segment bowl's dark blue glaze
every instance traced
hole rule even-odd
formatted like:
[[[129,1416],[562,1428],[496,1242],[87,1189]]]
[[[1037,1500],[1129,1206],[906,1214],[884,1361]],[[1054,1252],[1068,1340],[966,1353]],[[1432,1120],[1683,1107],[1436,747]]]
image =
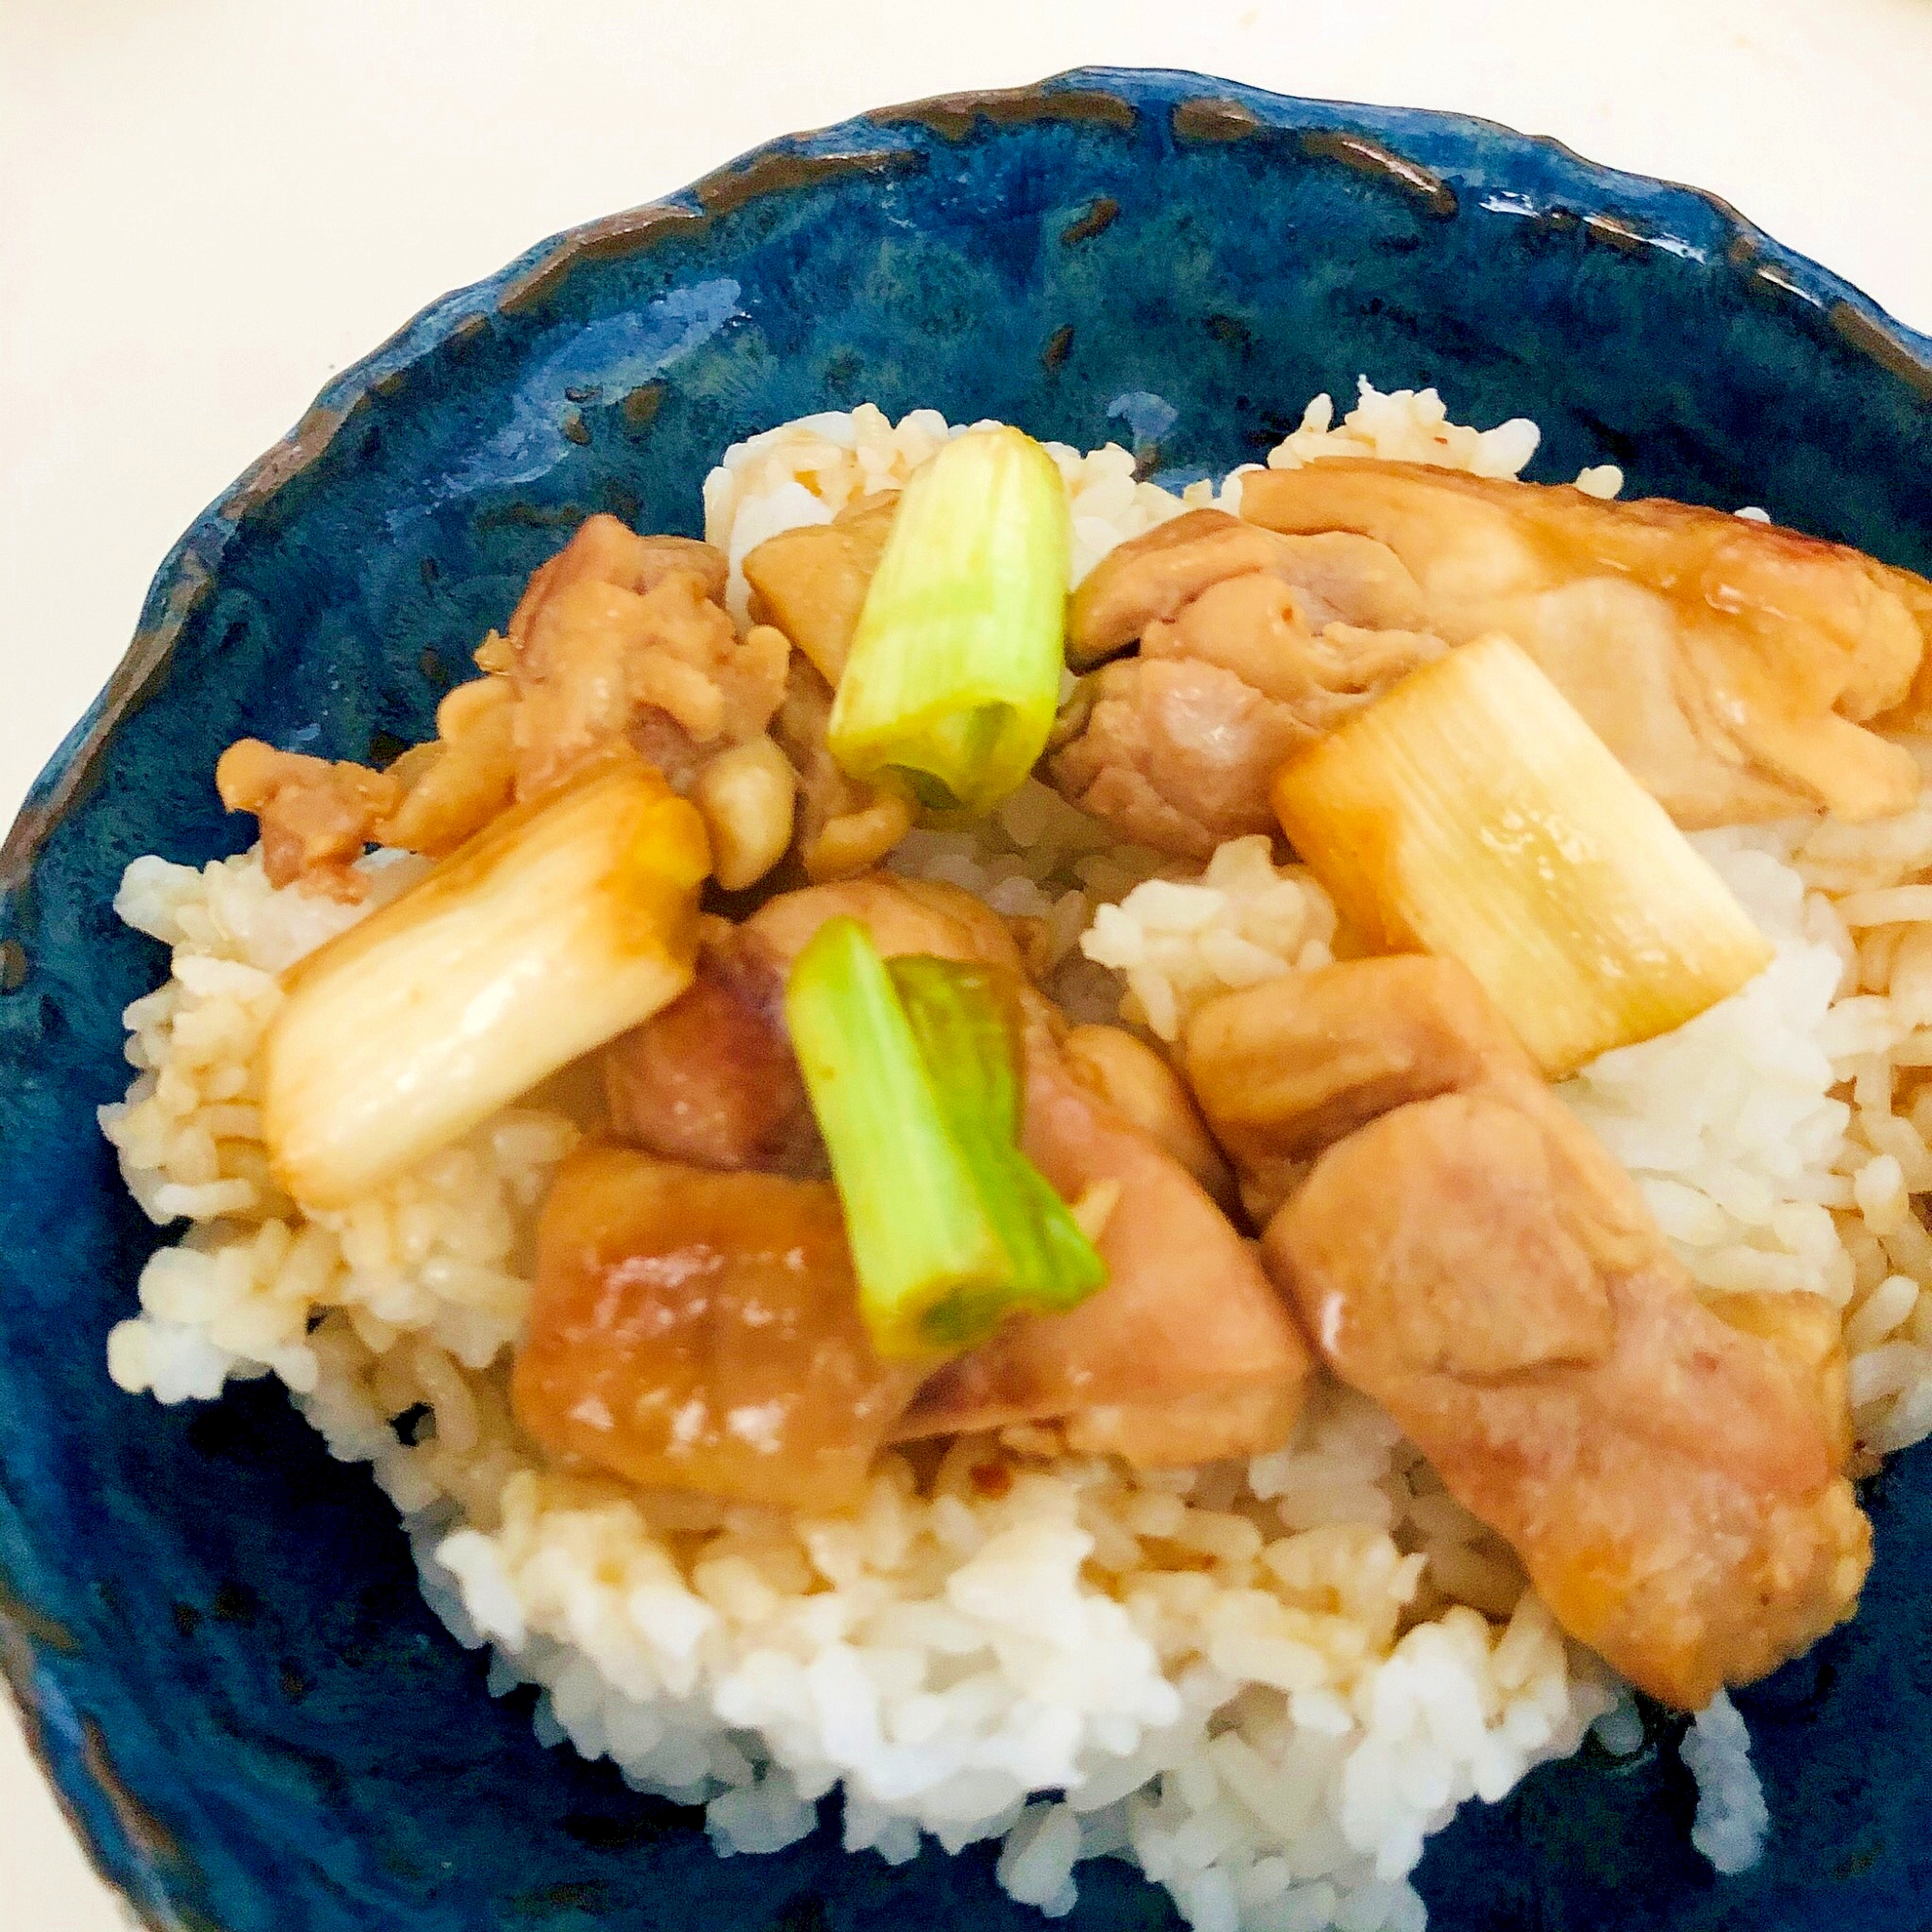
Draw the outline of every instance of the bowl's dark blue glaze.
[[[441,300],[326,391],[300,426],[192,529],[160,571],[128,662],[39,783],[0,865],[0,1633],[46,1764],[100,1866],[154,1925],[223,1932],[572,1932],[588,1927],[1024,1928],[1039,1922],[996,1890],[985,1855],[895,1869],[838,1852],[834,1828],[779,1859],[714,1861],[690,1815],[630,1796],[611,1771],[536,1746],[524,1697],[499,1703],[422,1605],[393,1515],[362,1472],[338,1466],[269,1386],[169,1411],[108,1385],[102,1348],[156,1238],[124,1196],[91,1115],[124,1085],[119,1009],[156,979],[159,950],[116,926],[108,906],[122,866],[150,847],[197,861],[238,845],[210,784],[218,749],[243,731],[346,757],[428,729],[434,701],[531,568],[591,509],[695,533],[701,473],[726,441],[803,412],[859,402],[1006,417],[1073,442],[1157,438],[1149,459],[1180,473],[1255,457],[1315,390],[1437,383],[1463,419],[1540,418],[1546,479],[1614,459],[1638,492],[1744,503],[1923,571],[1932,566],[1932,347],[1704,195],[1591,167],[1558,147],[1458,117],[1300,102],[1186,74],[1091,71],[1008,95],[930,102],[775,144],[668,202],[542,244],[492,281]],[[1761,1866],[1720,1885],[1689,1847],[1690,1781],[1667,1747],[1614,1769],[1584,1756],[1538,1775],[1501,1807],[1471,1805],[1433,1846],[1418,1878],[1439,1930],[1909,1932],[1932,1913],[1932,1459],[1909,1454],[1870,1486],[1879,1561],[1859,1622],[1740,1702],[1749,1717],[1776,1825]],[[1087,1868],[1077,1928],[1168,1925],[1166,1896],[1114,1863]]]

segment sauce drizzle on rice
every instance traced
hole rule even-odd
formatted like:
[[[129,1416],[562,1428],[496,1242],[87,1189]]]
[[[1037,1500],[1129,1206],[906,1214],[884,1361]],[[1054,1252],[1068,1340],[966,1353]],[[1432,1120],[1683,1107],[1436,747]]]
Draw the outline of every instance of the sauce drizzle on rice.
[[[337,1458],[367,1463],[403,1516],[430,1601],[462,1642],[493,1649],[492,1686],[541,1685],[540,1734],[614,1760],[638,1787],[702,1805],[720,1851],[773,1851],[811,1830],[818,1797],[843,1783],[846,1845],[904,1861],[929,1833],[949,1849],[999,1837],[1002,1885],[1051,1915],[1071,1909],[1084,1859],[1128,1857],[1205,1932],[1296,1925],[1419,1932],[1426,1915],[1408,1880],[1428,1835],[1468,1796],[1497,1800],[1537,1762],[1572,1751],[1619,1694],[1596,1662],[1564,1640],[1507,1548],[1459,1506],[1386,1417],[1358,1396],[1326,1385],[1280,1452],[1172,1473],[1068,1456],[1037,1428],[878,1459],[858,1507],[834,1517],[738,1509],[553,1468],[512,1423],[507,1364],[527,1307],[535,1209],[580,1135],[567,1096],[530,1095],[396,1180],[332,1212],[303,1214],[277,1190],[261,1144],[258,1044],[282,997],[275,976],[420,873],[421,861],[379,853],[357,863],[364,905],[270,888],[256,853],[195,869],[137,860],[116,907],[174,951],[169,980],[128,1010],[134,1084],[101,1118],[135,1197],[156,1221],[193,1224],[143,1272],[140,1313],[109,1339],[114,1379],[165,1402],[214,1397],[226,1379],[275,1374]],[[1697,843],[1777,950],[1767,972],[1683,1029],[1592,1062],[1558,1094],[1630,1170],[1675,1250],[1706,1291],[1818,1295],[1842,1316],[1859,1450],[1867,1464],[1932,1433],[1932,1244],[1913,1201],[1932,1188],[1932,928],[1913,900],[1865,900],[1888,918],[1848,926],[1836,901],[1919,883],[1932,869],[1932,809],[1855,828],[1814,817],[1698,835]],[[894,854],[894,869],[961,885],[1037,927],[1037,970],[1074,1018],[1109,1020],[1121,1006],[1164,1038],[1210,993],[1327,964],[1337,924],[1321,888],[1243,839],[1187,877],[1029,784],[975,831],[916,831]],[[929,411],[895,426],[866,409],[787,426],[731,450],[706,485],[708,533],[732,564],[726,601],[744,623],[742,557],[756,540],[899,482],[950,429]],[[1449,425],[1435,397],[1366,393],[1341,429],[1314,409],[1279,462],[1355,452],[1513,474],[1535,447],[1532,425],[1480,434]],[[1115,450],[1053,453],[1071,488],[1077,568],[1185,507]],[[1719,1699],[1685,1752],[1710,1792],[1696,1842],[1723,1870],[1748,1861],[1764,1825],[1737,1716]],[[1190,501],[1238,499],[1238,478],[1188,492]],[[432,1419],[401,1440],[394,1419],[421,1407]]]

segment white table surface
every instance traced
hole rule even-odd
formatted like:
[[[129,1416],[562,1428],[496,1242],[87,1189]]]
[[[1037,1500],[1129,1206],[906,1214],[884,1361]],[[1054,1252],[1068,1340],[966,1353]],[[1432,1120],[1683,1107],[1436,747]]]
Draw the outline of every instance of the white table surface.
[[[1079,64],[1184,66],[1302,94],[1467,110],[1565,140],[1591,158],[1716,189],[1785,242],[1831,265],[1906,321],[1932,331],[1932,0],[1633,0],[1566,8],[1560,0],[0,0],[0,816],[6,816],[123,651],[152,570],[205,503],[294,422],[319,385],[440,291],[481,277],[551,231],[666,192],[768,136],[923,94],[1023,82]],[[124,1914],[88,1869],[20,1744],[11,1708],[0,1710],[0,1924],[13,1932],[115,1932]]]

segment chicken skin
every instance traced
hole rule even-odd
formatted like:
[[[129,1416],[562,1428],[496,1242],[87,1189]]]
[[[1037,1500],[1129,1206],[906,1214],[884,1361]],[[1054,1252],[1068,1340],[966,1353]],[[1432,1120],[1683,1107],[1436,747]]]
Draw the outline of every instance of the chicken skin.
[[[853,1499],[922,1371],[877,1360],[862,1321],[840,1208],[833,1184],[753,1173],[720,1174],[659,1161],[626,1149],[587,1148],[560,1169],[539,1221],[536,1285],[527,1331],[515,1361],[511,1396],[519,1424],[552,1451],[646,1486],[691,1490],[739,1502],[833,1509]]]
[[[1415,629],[1424,621],[1421,592],[1406,568],[1383,543],[1341,531],[1287,536],[1215,509],[1203,507],[1164,523],[1106,554],[1068,601],[1067,658],[1072,668],[1084,670],[1145,638],[1152,625],[1174,621],[1208,589],[1233,579],[1261,575],[1293,590],[1314,627],[1339,623],[1378,630]]]
[[[1406,573],[1382,547],[1350,536],[1286,539],[1204,509],[1163,526],[1109,554],[1073,598],[1068,654],[1075,663],[1118,644],[1124,631],[1138,626],[1139,654],[1108,664],[1086,680],[1056,727],[1050,772],[1062,793],[1138,842],[1202,859],[1225,840],[1275,827],[1267,787],[1282,763],[1446,647],[1427,633],[1352,621],[1413,616],[1418,600]]]
[[[539,793],[604,743],[625,737],[684,789],[712,753],[762,734],[783,694],[790,647],[779,632],[760,626],[740,641],[722,605],[725,559],[710,545],[677,537],[637,535],[611,516],[588,518],[568,546],[534,574],[508,625],[509,671],[519,698],[514,732],[518,796]]]

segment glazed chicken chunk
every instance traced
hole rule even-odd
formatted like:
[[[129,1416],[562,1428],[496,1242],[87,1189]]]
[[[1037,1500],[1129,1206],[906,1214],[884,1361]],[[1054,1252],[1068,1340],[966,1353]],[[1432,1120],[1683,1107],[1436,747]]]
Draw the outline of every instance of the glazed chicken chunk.
[[[242,739],[226,749],[216,766],[216,789],[227,810],[250,812],[258,818],[264,867],[270,883],[278,887],[302,881],[311,892],[351,902],[363,898],[366,889],[353,866],[401,801],[401,788],[391,776],[359,765],[278,750],[257,739]]]
[[[1387,545],[1419,584],[1429,626],[1453,645],[1500,630],[1532,655],[1628,768],[1688,828],[1771,818],[1820,806],[1854,821],[1903,811],[1918,795],[1918,768],[1906,753],[1863,727],[1907,700],[1932,633],[1932,585],[1847,548],[1710,509],[1662,500],[1605,501],[1572,488],[1540,486],[1410,464],[1349,458],[1245,477],[1242,516],[1280,533],[1347,532]]]
[[[1207,1002],[1192,1015],[1182,1040],[1186,1076],[1216,1139],[1236,1165],[1242,1193],[1257,1225],[1264,1225],[1305,1177],[1317,1154],[1377,1118],[1411,1101],[1514,1079],[1523,1064],[1522,1049],[1472,978],[1441,961],[1415,954],[1350,963],[1295,976],[1291,992],[1268,985]]]
[[[874,866],[902,838],[914,822],[912,808],[900,793],[865,784],[849,777],[834,759],[827,740],[835,691],[802,650],[793,657],[786,689],[771,730],[797,773],[799,798],[797,846],[800,863],[808,878],[817,883],[850,877]]]
[[[988,1342],[940,1371],[920,1392],[895,1433],[901,1439],[1037,1421],[1062,1423],[1071,1447],[1153,1463],[1180,1463],[1258,1451],[1286,1441],[1305,1392],[1309,1358],[1249,1248],[1185,1166],[1105,1097],[1091,1070],[1077,1071],[1060,1048],[1048,1004],[1033,995],[1025,1043],[1024,1152],[1066,1200],[1105,1187],[1114,1203],[1095,1242],[1110,1274],[1107,1285],[1067,1314],[1017,1317]],[[748,924],[789,960],[828,919],[848,913],[863,920],[882,953],[930,952],[1018,970],[1018,953],[1005,924],[980,902],[952,887],[874,876],[773,899]]]
[[[539,1441],[565,1458],[649,1487],[694,1490],[740,1502],[834,1509],[861,1492],[869,1465],[918,1380],[918,1370],[877,1360],[862,1322],[838,1199],[832,1184],[754,1173],[721,1174],[662,1162],[627,1150],[595,1147],[574,1155],[557,1175],[539,1222],[537,1276],[528,1328],[515,1362],[511,1396],[518,1422]]]
[[[829,524],[801,526],[771,537],[749,553],[743,564],[753,617],[781,631],[832,687],[837,684],[897,508],[897,492],[867,496],[843,508]]]
[[[1099,560],[1068,600],[1066,658],[1075,670],[1084,670],[1140,640],[1153,624],[1173,622],[1198,597],[1228,579],[1269,575],[1296,591],[1312,627],[1340,622],[1372,629],[1415,629],[1424,621],[1421,592],[1405,565],[1384,544],[1339,531],[1300,536],[1285,535],[1213,508],[1184,513],[1115,548]]]
[[[1020,1317],[985,1344],[946,1367],[921,1389],[895,1433],[902,1439],[1035,1421],[1057,1421],[1076,1453],[1117,1453],[1134,1463],[1178,1466],[1278,1447],[1289,1438],[1305,1395],[1310,1360],[1246,1242],[1185,1169],[1072,1070],[1042,1022],[1028,1033],[1023,1151],[1065,1199],[1105,1186],[1115,1198],[1096,1243],[1110,1275],[1106,1286],[1065,1315]]]
[[[1281,762],[1445,648],[1430,634],[1391,626],[1419,613],[1419,599],[1406,571],[1382,546],[1350,536],[1286,539],[1206,509],[1159,526],[1104,557],[1072,599],[1068,658],[1086,663],[1139,636],[1139,655],[1106,665],[1085,681],[1056,728],[1050,770],[1065,796],[1140,843],[1203,859],[1224,840],[1275,827],[1267,787]]]
[[[802,1178],[826,1176],[826,1157],[784,1028],[782,962],[758,935],[715,919],[701,940],[692,986],[649,1022],[617,1041],[603,1057],[611,1124],[622,1139],[665,1158],[721,1171],[752,1169]]]
[[[438,738],[410,749],[385,771],[316,758],[246,739],[231,747],[217,769],[217,787],[226,807],[257,815],[270,879],[353,901],[365,895],[355,863],[372,841],[439,858],[453,852],[515,801],[547,792],[612,744],[631,744],[693,798],[705,817],[720,879],[746,886],[771,868],[790,842],[796,775],[766,732],[785,694],[791,648],[781,632],[760,625],[740,640],[722,604],[726,561],[712,546],[687,538],[639,535],[610,515],[590,516],[566,547],[534,572],[502,636],[493,633],[476,655],[487,675],[456,686],[438,706]]]
[[[786,690],[771,728],[798,774],[800,800],[797,850],[806,875],[816,883],[847,877],[875,866],[911,828],[914,813],[901,795],[850,779],[831,756],[826,738],[834,696],[870,584],[897,511],[897,492],[860,497],[825,524],[805,526],[776,534],[752,550],[743,562],[753,618],[775,627],[795,646]]]
[[[1181,1463],[1278,1447],[1290,1435],[1311,1368],[1307,1352],[1253,1252],[1202,1184],[1226,1188],[1226,1175],[1179,1084],[1140,1061],[1138,1042],[1078,1037],[1065,1052],[1049,1004],[1027,993],[1023,1151],[1065,1199],[1111,1202],[1096,1241],[1109,1283],[1066,1315],[1016,1317],[988,1342],[932,1374],[892,1432],[898,1440],[1027,1422],[1060,1423],[1073,1446],[1151,1463]],[[945,885],[873,875],[776,896],[740,927],[733,942],[759,961],[748,994],[745,962],[702,968],[692,990],[611,1049],[609,1064],[620,1128],[645,1146],[721,1166],[747,1168],[777,1160],[801,1173],[823,1160],[773,988],[824,922],[845,914],[862,920],[882,954],[930,953],[1019,973],[1019,953],[1006,923],[967,893]],[[678,1112],[676,1095],[782,1095],[792,1110],[787,1121],[753,1096]]]
[[[740,641],[723,605],[725,560],[713,547],[686,538],[639,535],[611,516],[589,517],[567,547],[535,573],[509,622],[510,673],[519,697],[515,733],[518,794],[526,797],[546,788],[604,743],[626,738],[684,789],[709,753],[761,735],[782,696],[790,647],[780,633],[760,626]]]
[[[332,762],[245,738],[229,747],[217,764],[216,788],[227,810],[249,811],[258,817],[265,870],[275,886],[300,883],[306,890],[354,903],[366,895],[366,881],[354,867],[370,842],[439,858],[453,852],[512,802],[514,791],[513,694],[506,679],[488,675],[459,685],[445,696],[437,711],[438,738],[409,749],[384,772],[347,761]]]
[[[1932,633],[1932,585],[1842,547],[1707,509],[1662,501],[1606,502],[1581,493],[1363,457],[1243,474],[1240,521],[1208,509],[1185,515],[1110,552],[1076,593],[1069,611],[1068,660],[1080,668],[1140,644],[1086,680],[1061,720],[1049,771],[1062,792],[1142,843],[1203,857],[1221,839],[1274,828],[1266,785],[1283,759],[1441,649],[1499,631],[1529,652],[1630,771],[1687,828],[1767,819],[1821,806],[1853,820],[1905,810],[1920,785],[1912,756],[1866,726],[1905,705],[1914,719],[1932,709],[1932,695],[1915,687]]]
[[[1559,1622],[1643,1690],[1681,1708],[1700,1709],[1720,1686],[1760,1677],[1852,1613],[1870,1557],[1870,1533],[1844,1474],[1849,1438],[1843,1369],[1832,1310],[1772,1310],[1761,1295],[1705,1304],[1657,1230],[1629,1176],[1563,1108],[1470,979],[1450,961],[1401,956],[1352,962],[1228,995],[1200,1009],[1187,1032],[1187,1064],[1209,1120],[1242,1163],[1311,1162],[1265,1228],[1264,1258],[1336,1374],[1389,1409],[1464,1504],[1515,1548]]]

